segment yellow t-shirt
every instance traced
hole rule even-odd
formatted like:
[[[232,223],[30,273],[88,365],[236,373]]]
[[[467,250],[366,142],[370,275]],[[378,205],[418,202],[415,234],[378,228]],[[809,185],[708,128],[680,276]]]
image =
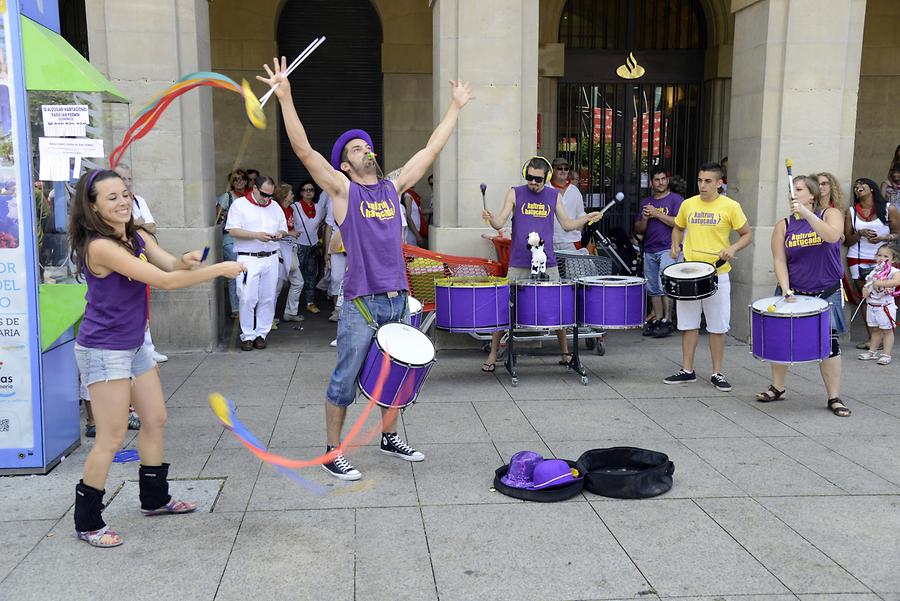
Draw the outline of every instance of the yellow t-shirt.
[[[687,199],[683,202],[675,219],[675,225],[685,230],[684,246],[684,256],[686,261],[699,261],[713,264],[718,260],[714,255],[695,252],[700,250],[718,254],[722,250],[730,246],[730,232],[742,228],[748,221],[739,203],[723,195],[719,195],[714,201],[705,202],[697,195]],[[731,269],[730,263],[726,263],[717,270],[719,274],[728,273]]]

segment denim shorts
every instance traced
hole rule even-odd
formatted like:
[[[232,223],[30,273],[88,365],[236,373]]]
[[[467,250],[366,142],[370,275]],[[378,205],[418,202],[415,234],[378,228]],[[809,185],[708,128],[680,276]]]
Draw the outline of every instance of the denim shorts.
[[[842,288],[840,285],[837,290],[825,299],[822,299],[829,303],[829,308],[830,326],[833,333],[839,334],[843,334],[848,331],[848,327],[843,307],[843,295]],[[775,296],[783,296],[780,286],[776,286],[775,292]]]
[[[85,387],[97,382],[114,380],[135,378],[155,368],[156,364],[151,353],[145,345],[133,349],[123,350],[115,350],[84,347],[76,343],[75,348],[75,355],[82,382]]]
[[[326,400],[336,406],[347,407],[353,403],[357,395],[357,377],[370,348],[375,330],[362,315],[354,301],[347,300],[342,304],[337,333],[337,362],[326,393]],[[360,297],[377,325],[389,322],[403,321],[408,323],[407,296],[405,292],[391,298],[385,293]]]
[[[661,275],[666,268],[676,263],[676,259],[672,259],[669,250],[655,252],[645,252],[643,265],[644,273],[646,280],[646,291],[649,296],[657,297],[664,295],[662,286]]]

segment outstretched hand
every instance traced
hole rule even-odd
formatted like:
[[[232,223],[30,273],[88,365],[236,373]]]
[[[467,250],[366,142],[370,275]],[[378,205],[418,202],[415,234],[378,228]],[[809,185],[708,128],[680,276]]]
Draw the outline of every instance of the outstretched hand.
[[[475,97],[471,95],[471,88],[469,82],[458,81],[450,80],[451,90],[451,99],[455,106],[460,109],[464,106]]]
[[[273,58],[273,64],[274,70],[270,68],[267,64],[262,65],[269,77],[265,77],[257,75],[256,79],[274,89],[274,94],[280,99],[290,97],[291,90],[289,81],[285,73],[287,69],[287,64],[286,57],[282,56],[279,62],[279,58]]]

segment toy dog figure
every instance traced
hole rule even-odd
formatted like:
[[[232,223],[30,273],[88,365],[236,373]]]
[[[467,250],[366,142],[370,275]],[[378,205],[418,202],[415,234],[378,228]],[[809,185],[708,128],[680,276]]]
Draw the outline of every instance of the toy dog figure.
[[[546,265],[547,257],[544,250],[544,240],[540,238],[536,232],[532,232],[528,234],[527,245],[532,254],[531,269],[531,274],[532,278],[541,280],[548,279],[546,272]]]

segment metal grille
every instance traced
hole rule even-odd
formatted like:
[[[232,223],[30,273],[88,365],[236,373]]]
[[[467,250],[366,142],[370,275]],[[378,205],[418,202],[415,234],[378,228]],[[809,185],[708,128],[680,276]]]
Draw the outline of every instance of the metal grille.
[[[695,0],[568,0],[563,12],[559,29],[559,40],[571,49],[611,50],[618,49],[641,50],[705,49],[705,26],[700,8]]]
[[[371,135],[377,154],[383,154],[383,93],[381,59],[382,32],[380,19],[369,0],[287,0],[279,20],[277,35],[279,52],[292,61],[316,36],[323,35],[328,39],[291,76],[293,99],[313,148],[330,160],[331,147],[341,132],[360,127]],[[279,123],[280,171],[282,180],[296,185],[309,174],[294,154],[283,126]]]

